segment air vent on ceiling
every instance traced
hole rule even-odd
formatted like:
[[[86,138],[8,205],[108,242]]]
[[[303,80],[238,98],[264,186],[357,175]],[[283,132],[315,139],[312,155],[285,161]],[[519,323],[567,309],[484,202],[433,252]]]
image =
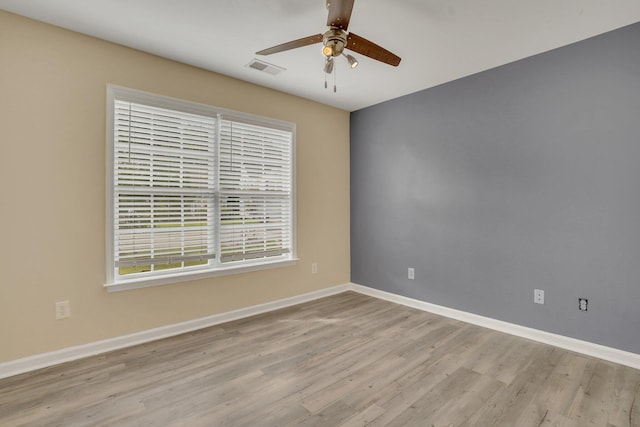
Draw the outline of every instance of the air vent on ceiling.
[[[280,72],[285,71],[285,68],[281,67],[262,61],[255,59],[251,60],[247,66],[254,69],[268,74],[275,75],[279,74]]]

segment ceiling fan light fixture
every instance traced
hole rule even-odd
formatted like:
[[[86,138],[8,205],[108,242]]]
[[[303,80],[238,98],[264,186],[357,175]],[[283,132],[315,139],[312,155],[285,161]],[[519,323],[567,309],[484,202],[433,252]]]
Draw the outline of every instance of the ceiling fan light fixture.
[[[343,56],[345,56],[351,68],[354,69],[359,65],[359,63],[356,58],[349,54],[344,54],[343,52]]]
[[[331,74],[333,70],[334,64],[333,59],[328,57],[326,63],[324,67],[324,72],[327,74]]]
[[[332,28],[323,34],[323,54],[327,57],[336,57],[341,55],[347,43],[347,33],[339,28]]]
[[[354,0],[324,0],[328,11],[327,24],[328,30],[321,34],[316,34],[287,42],[256,52],[257,55],[269,55],[320,43],[323,43],[322,52],[326,59],[324,70],[326,75],[334,72],[333,58],[344,55],[352,69],[358,67],[358,60],[354,57],[343,52],[346,49],[392,66],[398,66],[401,60],[398,56],[365,38],[351,32],[347,32],[354,5]],[[325,89],[327,87],[325,75]]]

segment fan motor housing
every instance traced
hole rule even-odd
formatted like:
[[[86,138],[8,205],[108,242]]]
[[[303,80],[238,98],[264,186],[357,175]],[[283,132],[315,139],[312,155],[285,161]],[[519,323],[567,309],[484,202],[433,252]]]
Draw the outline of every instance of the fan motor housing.
[[[336,57],[340,55],[343,51],[345,46],[346,46],[347,36],[346,32],[338,28],[332,28],[323,34],[323,45],[325,46],[323,49],[323,54],[328,57]]]

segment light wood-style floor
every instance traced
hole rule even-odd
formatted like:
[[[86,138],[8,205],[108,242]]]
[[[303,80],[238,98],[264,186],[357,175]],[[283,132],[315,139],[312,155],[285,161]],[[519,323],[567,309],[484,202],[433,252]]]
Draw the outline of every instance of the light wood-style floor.
[[[0,380],[0,426],[63,426],[389,426],[640,426],[640,371],[350,292],[171,338]]]

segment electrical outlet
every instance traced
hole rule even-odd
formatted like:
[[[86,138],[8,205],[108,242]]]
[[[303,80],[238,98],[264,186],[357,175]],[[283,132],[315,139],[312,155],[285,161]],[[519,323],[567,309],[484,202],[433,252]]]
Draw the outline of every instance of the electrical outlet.
[[[408,279],[410,280],[414,280],[415,278],[415,272],[414,268],[409,267],[408,270]]]
[[[588,299],[584,298],[578,298],[579,302],[579,311],[588,311]]]
[[[536,289],[534,291],[534,303],[540,304],[544,304],[544,290]]]
[[[60,301],[55,303],[55,316],[56,320],[62,319],[71,317],[70,316],[70,303],[67,299],[66,301]]]
[[[317,274],[318,272],[318,266],[317,262],[313,262],[311,265],[311,273],[313,274]]]

